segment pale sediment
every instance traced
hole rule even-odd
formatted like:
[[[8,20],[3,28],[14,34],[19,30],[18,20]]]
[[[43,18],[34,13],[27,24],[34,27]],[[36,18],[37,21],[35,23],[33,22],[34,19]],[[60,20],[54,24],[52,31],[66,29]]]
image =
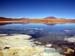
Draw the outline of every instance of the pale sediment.
[[[0,39],[0,46],[3,52],[4,53],[0,55],[9,56],[13,56],[11,55],[20,56],[65,56],[63,55],[62,55],[58,52],[57,52],[55,48],[51,48],[47,46],[51,46],[51,44],[44,46],[39,45],[35,45],[33,41],[32,41],[28,39],[32,37],[28,35],[18,34],[14,34],[11,36],[1,36]],[[1,51],[1,53],[2,53],[2,52]]]

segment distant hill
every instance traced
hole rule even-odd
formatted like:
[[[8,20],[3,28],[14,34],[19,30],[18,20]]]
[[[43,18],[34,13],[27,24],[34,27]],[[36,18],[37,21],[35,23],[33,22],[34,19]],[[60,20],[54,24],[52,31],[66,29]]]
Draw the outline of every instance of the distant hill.
[[[10,18],[0,17],[0,23],[1,25],[4,24],[17,23],[23,23],[21,24],[30,23],[36,23],[49,24],[57,24],[70,23],[75,23],[75,20],[68,19],[60,18],[52,17],[40,18],[41,19],[35,18],[31,19],[27,18]]]
[[[57,19],[57,18],[52,16],[50,17],[46,17],[43,19]]]
[[[9,20],[11,20],[9,18],[1,17],[0,16],[0,21]]]

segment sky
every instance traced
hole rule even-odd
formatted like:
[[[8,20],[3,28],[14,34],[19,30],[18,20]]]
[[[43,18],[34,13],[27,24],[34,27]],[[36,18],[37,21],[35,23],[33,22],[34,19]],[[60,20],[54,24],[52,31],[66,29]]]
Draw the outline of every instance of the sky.
[[[73,19],[75,18],[75,0],[0,0],[0,17],[5,17],[18,18],[22,18],[20,17],[25,18],[23,17],[28,18],[41,18],[48,17],[52,16],[60,18]]]

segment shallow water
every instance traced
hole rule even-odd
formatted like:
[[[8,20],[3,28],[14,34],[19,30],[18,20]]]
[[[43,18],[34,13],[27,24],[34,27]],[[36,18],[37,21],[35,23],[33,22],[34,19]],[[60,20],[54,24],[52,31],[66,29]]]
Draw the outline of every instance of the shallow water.
[[[46,36],[47,35],[52,37],[53,35],[53,37],[58,36],[63,36],[61,37],[69,36],[70,37],[75,35],[75,24],[71,24],[67,23],[69,24],[57,24],[53,25],[39,24],[9,24],[0,26],[0,33],[9,34],[27,34],[32,35],[35,39],[37,37]]]

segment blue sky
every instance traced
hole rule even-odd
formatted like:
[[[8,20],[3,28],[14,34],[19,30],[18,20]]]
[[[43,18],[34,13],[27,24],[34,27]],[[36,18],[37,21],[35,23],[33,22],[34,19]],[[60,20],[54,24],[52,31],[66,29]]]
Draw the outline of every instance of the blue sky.
[[[54,16],[60,18],[68,18],[72,19],[75,18],[75,0],[0,0],[0,16],[5,17],[17,18],[21,17],[32,18],[41,18],[50,16]]]

